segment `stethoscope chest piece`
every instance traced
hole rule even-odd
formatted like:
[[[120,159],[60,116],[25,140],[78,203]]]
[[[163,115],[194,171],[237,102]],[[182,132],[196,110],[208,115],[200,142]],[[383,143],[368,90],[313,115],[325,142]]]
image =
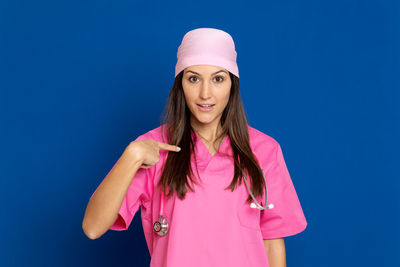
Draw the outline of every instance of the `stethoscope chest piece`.
[[[153,228],[156,233],[161,236],[162,236],[166,235],[169,229],[169,225],[166,218],[164,216],[160,215],[160,219],[153,224]]]

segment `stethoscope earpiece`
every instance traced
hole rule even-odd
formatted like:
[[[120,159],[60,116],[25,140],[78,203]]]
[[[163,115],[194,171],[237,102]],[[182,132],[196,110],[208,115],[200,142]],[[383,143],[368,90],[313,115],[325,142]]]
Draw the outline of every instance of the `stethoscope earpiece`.
[[[274,208],[274,204],[271,203],[267,205],[266,209],[270,209]],[[256,203],[252,202],[250,205],[251,208],[257,208],[258,207]]]

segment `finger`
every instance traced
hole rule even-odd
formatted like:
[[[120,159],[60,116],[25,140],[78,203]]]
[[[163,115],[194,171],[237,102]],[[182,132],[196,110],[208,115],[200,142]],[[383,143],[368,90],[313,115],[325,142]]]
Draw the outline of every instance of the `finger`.
[[[156,141],[160,149],[162,149],[172,151],[178,152],[182,149],[180,147],[173,145],[171,145],[169,144]]]
[[[149,168],[153,166],[151,165],[141,165],[140,168],[148,169]]]
[[[139,167],[141,168],[145,168],[146,169],[151,167],[155,165],[156,163],[157,162],[153,162],[151,163],[147,163],[149,164],[144,163]]]

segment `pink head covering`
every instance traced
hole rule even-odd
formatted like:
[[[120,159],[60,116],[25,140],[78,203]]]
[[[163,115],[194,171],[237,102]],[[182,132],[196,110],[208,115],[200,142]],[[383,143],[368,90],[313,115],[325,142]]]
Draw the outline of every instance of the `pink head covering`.
[[[197,65],[215,65],[224,68],[236,76],[239,77],[238,67],[236,61],[237,54],[235,50],[235,45],[231,35],[224,31],[213,28],[199,28],[190,31],[185,34],[178,49],[177,56],[177,63],[175,69],[175,77],[188,66]]]

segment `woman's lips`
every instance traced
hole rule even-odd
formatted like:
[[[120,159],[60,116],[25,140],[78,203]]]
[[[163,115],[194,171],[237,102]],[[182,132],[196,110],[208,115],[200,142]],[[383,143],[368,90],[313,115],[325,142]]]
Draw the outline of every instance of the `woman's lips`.
[[[198,104],[196,105],[198,106],[200,111],[207,111],[205,112],[209,111],[213,110],[213,109],[215,105],[214,103],[212,106],[208,107],[203,107]]]

